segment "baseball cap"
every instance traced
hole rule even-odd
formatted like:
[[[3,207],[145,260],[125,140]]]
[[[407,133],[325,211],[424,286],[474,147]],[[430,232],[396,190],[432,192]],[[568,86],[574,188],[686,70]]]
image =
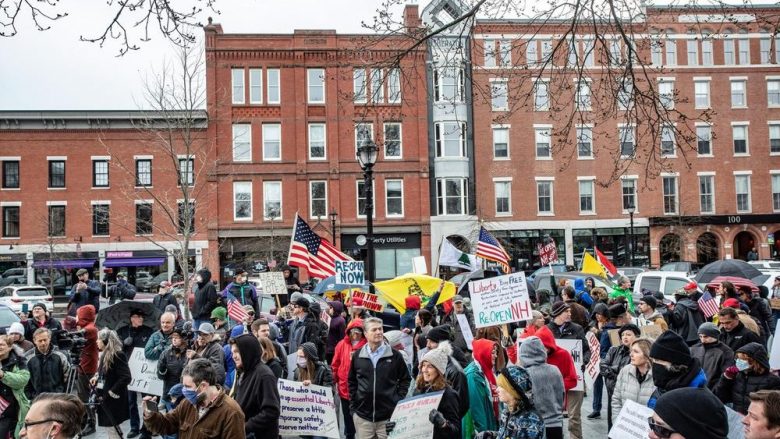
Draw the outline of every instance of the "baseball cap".
[[[210,323],[201,323],[199,327],[196,331],[197,333],[208,334],[214,334],[215,330],[214,326]]]

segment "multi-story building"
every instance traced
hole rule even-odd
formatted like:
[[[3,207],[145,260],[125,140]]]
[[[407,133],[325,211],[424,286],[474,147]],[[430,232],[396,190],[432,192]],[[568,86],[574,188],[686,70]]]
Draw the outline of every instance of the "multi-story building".
[[[377,279],[385,279],[411,271],[411,257],[423,255],[430,262],[430,214],[426,76],[418,69],[424,65],[426,50],[424,45],[407,52],[410,40],[402,36],[357,35],[318,30],[298,30],[290,34],[226,34],[218,23],[205,26],[210,133],[217,141],[216,166],[213,178],[217,185],[217,200],[212,211],[216,221],[208,231],[218,242],[223,266],[255,260],[285,260],[296,212],[322,236],[333,240],[342,251],[358,259],[364,258],[366,251],[357,236],[366,234],[364,176],[356,157],[356,147],[363,139],[370,138],[381,148],[374,172],[374,231]],[[416,5],[404,10],[405,23],[412,32],[421,25]]]

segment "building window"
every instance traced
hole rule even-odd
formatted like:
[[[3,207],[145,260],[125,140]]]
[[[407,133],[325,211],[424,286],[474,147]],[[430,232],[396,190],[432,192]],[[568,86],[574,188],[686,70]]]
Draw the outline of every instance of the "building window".
[[[321,104],[325,102],[325,70],[320,68],[311,68],[307,70],[308,98],[308,103],[313,104]]]
[[[403,189],[403,180],[386,180],[385,185],[386,217],[404,217]]]
[[[367,87],[366,68],[353,68],[353,98],[354,102],[359,103],[367,103]]]
[[[20,162],[17,160],[2,161],[3,166],[2,187],[5,189],[16,189],[20,188]]]
[[[355,152],[357,153],[359,147],[364,140],[373,140],[373,124],[369,123],[357,123],[355,126]]]
[[[732,108],[742,108],[747,106],[746,99],[746,81],[742,80],[732,80],[730,84],[731,86],[731,104]]]
[[[135,205],[136,223],[136,235],[153,235],[153,214],[152,203],[144,202],[140,202]]]
[[[3,238],[16,238],[20,237],[20,206],[2,206],[3,218]]]
[[[619,129],[620,149],[622,157],[633,157],[635,150],[634,130],[633,126],[620,126]]]
[[[244,77],[244,68],[236,68],[231,70],[232,78],[232,104],[245,104]]]
[[[714,175],[701,175],[699,178],[700,204],[700,213],[705,214],[714,214]]]
[[[371,69],[371,73],[370,77],[371,83],[371,94],[373,103],[382,103],[384,100],[384,90],[383,86],[384,80],[383,73],[382,69],[374,68],[376,69]]]
[[[658,83],[658,88],[660,105],[666,110],[670,110],[674,108],[674,80],[663,80]]]
[[[400,69],[396,68],[388,70],[387,82],[388,90],[388,103],[401,103],[401,86]]]
[[[662,126],[661,135],[661,156],[674,156],[676,155],[674,127],[668,125]]]
[[[402,158],[402,134],[401,123],[395,122],[384,124],[384,150],[385,158],[394,159],[398,159]]]
[[[772,199],[773,211],[777,212],[780,211],[780,174],[771,174]]]
[[[615,67],[622,65],[624,61],[623,58],[623,53],[621,41],[617,39],[609,40],[609,65]]]
[[[511,67],[512,63],[511,59],[512,45],[510,41],[500,41],[499,46],[499,65],[502,67]]]
[[[578,44],[574,38],[576,36],[572,35],[568,36],[566,40],[567,41],[568,51],[567,66],[574,67],[578,65],[578,57],[577,48]]]
[[[761,38],[760,41],[760,64],[767,64],[771,63],[771,40],[768,35]]]
[[[465,123],[459,122],[443,122],[435,124],[435,138],[437,150],[437,157],[466,157],[465,144]]]
[[[677,41],[673,39],[667,39],[664,46],[665,50],[665,58],[667,66],[677,66]]]
[[[628,211],[632,209],[637,210],[636,188],[637,180],[635,179],[630,179],[626,178],[621,180],[622,198],[622,207],[623,211]]]
[[[739,65],[750,65],[750,53],[749,46],[750,42],[747,36],[742,36],[737,40],[739,60]]]
[[[590,91],[591,93],[590,84],[586,81],[582,80],[577,83],[575,102],[577,111],[586,111],[590,110],[591,106],[591,98]]]
[[[696,126],[697,142],[697,153],[700,155],[712,155],[711,134],[711,126],[707,125],[700,125]]]
[[[65,226],[66,222],[66,205],[50,205],[48,208],[48,237],[64,237],[66,228]]]
[[[732,65],[736,64],[735,47],[734,40],[727,35],[723,41],[724,53],[724,65]]]
[[[695,39],[687,39],[687,65],[692,66],[699,65],[698,52],[698,41]]]
[[[323,218],[327,217],[327,181],[309,181],[310,215],[311,218]]]
[[[734,153],[736,155],[745,155],[749,154],[748,137],[748,127],[745,125],[736,125],[732,126],[732,130]]]
[[[543,63],[552,63],[553,45],[552,41],[548,39],[541,41],[541,55]]]
[[[466,184],[466,179],[456,178],[437,179],[437,211],[439,215],[460,215],[465,214],[466,210],[467,195]]]
[[[662,44],[658,35],[653,35],[651,42],[651,62],[653,66],[661,66],[663,63],[662,56],[663,58],[663,48]]]
[[[553,214],[553,181],[537,181],[537,199],[538,215],[548,215]]]
[[[579,180],[579,198],[580,214],[590,214],[595,213],[594,198],[594,180]]]
[[[710,108],[710,81],[694,81],[695,95],[695,108],[699,109],[703,109]]]
[[[241,221],[252,220],[253,216],[252,205],[252,181],[235,181],[233,184],[234,219],[234,221]]]
[[[232,124],[232,134],[233,138],[232,151],[233,161],[242,162],[247,162],[251,161],[251,124]]]
[[[263,207],[264,205],[263,214],[264,220],[281,219],[282,217],[282,187],[281,182],[275,181],[267,181],[263,183]]]
[[[434,89],[435,99],[438,103],[442,101],[449,102],[462,102],[464,90],[464,77],[462,68],[448,67],[434,70]]]
[[[360,218],[366,218],[366,202],[365,183],[362,179],[357,182],[357,216]],[[374,203],[372,213],[372,218],[376,216],[376,200],[377,200],[375,188],[375,181],[372,181],[372,192],[374,195]]]
[[[136,179],[135,186],[137,187],[152,186],[152,159],[138,159],[135,161],[136,175]]]
[[[780,106],[780,80],[767,80],[767,100],[769,106]]]
[[[48,164],[49,170],[49,177],[48,188],[64,188],[66,184],[65,171],[66,173],[66,162],[63,160],[50,160]]]
[[[769,125],[769,138],[770,154],[780,154],[780,125]]]
[[[493,40],[484,40],[484,67],[496,67],[496,49],[495,44],[497,43]]]
[[[538,54],[537,41],[532,39],[527,41],[526,46],[526,63],[530,66],[536,65],[538,62]]]
[[[496,181],[494,184],[496,215],[507,215],[511,214],[511,181]]]
[[[538,80],[535,82],[534,97],[534,107],[535,111],[549,111],[549,82],[542,80]]]
[[[593,156],[592,138],[593,134],[592,131],[592,127],[586,126],[580,126],[576,128],[578,158],[592,158]]]
[[[92,204],[92,232],[93,236],[108,236],[110,231],[109,225],[110,217],[110,204]]]
[[[281,160],[281,124],[262,124],[263,148],[263,161],[277,161]]]
[[[194,186],[194,158],[190,157],[182,157],[178,159],[179,165],[179,186]]]
[[[736,205],[737,213],[747,213],[751,212],[751,188],[750,175],[735,175],[736,197]]]
[[[93,168],[93,187],[109,187],[109,165],[108,160],[92,160]]]
[[[309,159],[316,160],[322,160],[326,158],[326,125],[323,123],[310,123],[308,126],[309,157]]]
[[[195,202],[191,201],[189,203],[184,203],[183,201],[178,201],[178,233],[184,235],[190,235],[195,233]],[[190,206],[187,209],[187,204]]]
[[[580,58],[584,58],[584,67],[592,67],[594,64],[593,58],[594,48],[594,39],[583,39],[583,54]]]
[[[702,65],[707,66],[713,66],[713,42],[710,36],[706,36],[701,42],[702,48]]]
[[[678,210],[677,191],[677,176],[662,176],[663,197],[664,214],[676,214]]]
[[[262,104],[263,98],[263,92],[262,69],[256,68],[249,70],[250,86],[250,104]]]
[[[493,128],[493,144],[494,158],[509,158],[509,128]]]
[[[629,78],[621,78],[618,80],[617,99],[618,109],[624,111],[625,111],[631,108],[633,104],[633,94],[634,90],[633,81]]]
[[[280,69],[266,69],[267,83],[267,104],[280,104]]]
[[[491,81],[491,95],[492,111],[508,111],[508,85],[506,81],[503,80]]]
[[[551,158],[551,141],[550,128],[535,128],[535,141],[536,157],[537,159],[542,158]]]

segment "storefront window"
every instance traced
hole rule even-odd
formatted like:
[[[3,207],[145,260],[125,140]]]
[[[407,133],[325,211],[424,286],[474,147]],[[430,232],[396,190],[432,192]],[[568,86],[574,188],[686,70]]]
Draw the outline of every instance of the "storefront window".
[[[412,273],[412,258],[420,255],[420,249],[375,249],[376,259],[375,267],[376,275],[376,279],[390,279],[408,273]]]
[[[630,228],[601,228],[595,230],[597,234],[596,247],[612,261],[615,266],[631,266],[631,248],[627,245],[630,241]],[[645,227],[634,227],[634,240],[635,244],[633,266],[647,266],[649,262],[649,229]],[[584,251],[588,251],[593,255],[593,229],[576,229],[572,231],[573,237],[574,261],[576,267],[580,268]]]
[[[542,242],[545,238],[548,235],[555,240],[558,250],[559,262],[563,263],[566,259],[566,250],[564,229],[556,229],[554,230],[528,230],[498,231],[494,232],[494,236],[501,241],[511,258],[510,265],[515,269],[521,271],[534,269],[540,267],[540,261],[537,248],[537,244]]]

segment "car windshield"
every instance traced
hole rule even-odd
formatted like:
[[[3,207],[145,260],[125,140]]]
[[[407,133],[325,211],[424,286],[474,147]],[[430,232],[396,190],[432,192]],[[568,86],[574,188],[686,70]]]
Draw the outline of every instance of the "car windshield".
[[[30,288],[28,289],[20,289],[16,291],[16,295],[20,297],[29,297],[48,296],[48,291],[44,288]]]
[[[13,322],[17,322],[21,319],[10,309],[6,307],[0,307],[0,327],[6,327],[10,326]]]

